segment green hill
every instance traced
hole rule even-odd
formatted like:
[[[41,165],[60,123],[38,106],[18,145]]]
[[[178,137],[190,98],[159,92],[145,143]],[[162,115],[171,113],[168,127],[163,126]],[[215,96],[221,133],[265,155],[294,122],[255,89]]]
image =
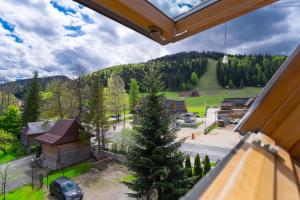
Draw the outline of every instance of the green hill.
[[[216,69],[217,61],[212,59],[208,59],[208,63],[207,70],[201,77],[196,88],[197,89],[200,91],[213,90],[218,90],[223,88],[219,85],[216,75]]]

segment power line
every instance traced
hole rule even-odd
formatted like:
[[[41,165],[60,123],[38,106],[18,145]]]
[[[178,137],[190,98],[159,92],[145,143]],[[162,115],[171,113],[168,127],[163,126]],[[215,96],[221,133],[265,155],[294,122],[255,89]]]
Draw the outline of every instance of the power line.
[[[283,2],[279,2],[272,5],[278,5],[287,4],[300,3],[300,0],[294,0],[296,1]]]
[[[300,7],[300,5],[290,6],[278,6],[272,5],[274,6],[270,6],[267,8],[285,8],[283,7],[290,8],[295,8]]]

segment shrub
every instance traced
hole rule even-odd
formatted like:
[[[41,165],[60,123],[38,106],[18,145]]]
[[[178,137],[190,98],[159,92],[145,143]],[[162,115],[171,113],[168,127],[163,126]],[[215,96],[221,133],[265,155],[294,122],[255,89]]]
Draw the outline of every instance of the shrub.
[[[194,176],[193,175],[192,167],[191,164],[190,157],[188,154],[186,157],[185,164],[185,168],[187,172],[187,176],[190,177]]]
[[[204,174],[206,174],[210,171],[211,167],[210,161],[208,156],[206,154],[204,161]]]
[[[202,178],[203,174],[203,170],[201,164],[201,162],[199,154],[197,154],[195,158],[194,165],[194,176],[195,176],[199,177],[196,179],[200,180]]]

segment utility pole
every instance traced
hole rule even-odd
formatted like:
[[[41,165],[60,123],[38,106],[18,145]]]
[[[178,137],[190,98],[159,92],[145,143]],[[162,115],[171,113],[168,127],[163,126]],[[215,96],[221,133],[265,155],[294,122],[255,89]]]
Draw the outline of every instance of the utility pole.
[[[125,124],[126,126],[125,121],[125,112],[126,106],[124,102],[124,116],[123,129],[125,129]]]
[[[204,127],[205,125],[204,134],[206,130],[206,121],[207,111],[206,100],[205,103],[205,107],[204,120]],[[206,114],[206,115],[205,116],[205,114]]]

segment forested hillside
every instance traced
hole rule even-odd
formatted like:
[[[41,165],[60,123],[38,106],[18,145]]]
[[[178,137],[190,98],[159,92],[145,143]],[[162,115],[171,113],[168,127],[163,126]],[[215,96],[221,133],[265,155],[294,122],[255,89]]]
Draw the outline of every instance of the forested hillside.
[[[26,90],[31,82],[33,80],[31,79],[23,79],[25,80],[20,80],[12,82],[4,83],[5,84],[0,84],[0,90],[3,91],[9,91],[7,92],[12,93],[19,99],[23,99],[25,94]],[[44,90],[48,84],[54,80],[57,80],[62,82],[71,81],[67,76],[52,76],[50,77],[42,77],[38,79],[40,83],[42,91],[43,90]]]
[[[113,73],[116,73],[121,76],[125,84],[125,87],[128,91],[131,78],[136,79],[140,84],[142,90],[144,86],[142,80],[144,75],[148,70],[150,66],[154,66],[160,73],[165,84],[166,89],[170,90],[174,90],[187,89],[192,88],[192,82],[191,77],[193,72],[195,72],[199,78],[207,69],[207,57],[203,53],[195,52],[185,52],[167,56],[166,56],[149,61],[145,63],[133,64],[120,65],[100,70],[94,73],[100,73],[106,83],[107,78]]]
[[[242,88],[246,86],[263,87],[269,80],[284,61],[286,58],[286,56],[254,55],[250,56],[242,55],[238,55],[236,56],[229,56],[229,63],[225,65],[225,64],[221,63],[221,59],[217,64],[217,78],[220,85],[227,88],[233,88],[237,87]]]

